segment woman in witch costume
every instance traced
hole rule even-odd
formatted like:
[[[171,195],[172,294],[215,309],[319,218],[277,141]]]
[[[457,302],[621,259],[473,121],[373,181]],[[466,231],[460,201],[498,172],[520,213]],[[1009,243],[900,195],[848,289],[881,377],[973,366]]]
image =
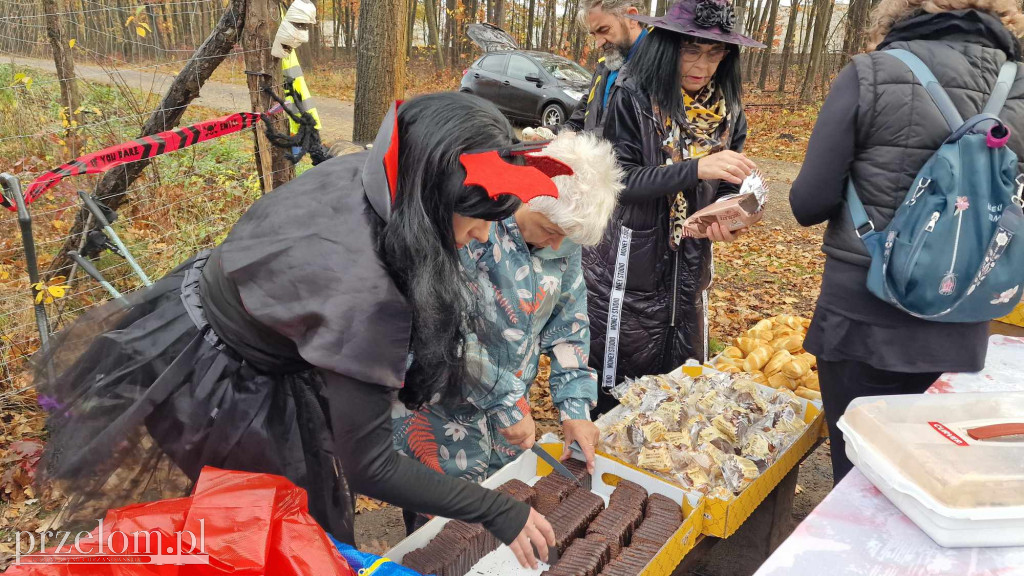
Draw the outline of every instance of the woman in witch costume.
[[[740,46],[762,46],[755,41],[733,31],[733,8],[723,0],[679,0],[663,17],[627,16],[653,27],[636,55],[625,67],[611,91],[603,136],[611,141],[625,173],[625,188],[607,235],[598,247],[583,252],[592,330],[591,365],[602,371],[601,384],[604,391],[625,378],[670,371],[689,359],[707,360],[707,291],[712,278],[710,240],[684,237],[681,222],[720,197],[737,192],[739,183],[755,169],[754,163],[742,154],[747,127],[741,101]],[[736,236],[714,224],[708,231],[711,241],[731,241]],[[615,404],[610,396],[602,394],[598,409],[603,412]],[[625,275],[623,296],[613,293],[616,277]],[[613,317],[619,320],[618,334],[608,325]]]
[[[461,327],[473,312],[456,250],[473,239],[486,242],[491,222],[511,216],[525,198],[558,194],[547,172],[555,162],[537,162],[516,143],[512,128],[493,105],[470,95],[434,93],[392,107],[371,151],[332,159],[255,202],[216,249],[203,252],[133,298],[129,307],[110,302],[62,333],[52,352],[57,375],[53,380],[40,379],[39,391],[60,407],[51,412],[44,473],[84,504],[117,505],[141,483],[154,487],[152,471],[171,462],[193,481],[204,466],[284,475],[307,490],[312,515],[338,539],[352,544],[352,490],[419,512],[480,523],[511,548],[524,565],[535,565],[534,546],[543,560],[555,537],[548,522],[529,506],[474,484],[439,474],[392,450],[390,413],[393,396],[413,410],[429,402],[456,403],[467,375]]]

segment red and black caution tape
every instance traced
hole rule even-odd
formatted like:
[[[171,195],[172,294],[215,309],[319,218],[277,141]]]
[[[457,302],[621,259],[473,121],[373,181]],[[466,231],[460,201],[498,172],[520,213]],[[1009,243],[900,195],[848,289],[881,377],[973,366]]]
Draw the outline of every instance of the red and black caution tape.
[[[87,174],[98,174],[120,165],[151,158],[188,147],[198,143],[241,131],[256,124],[261,118],[261,114],[241,112],[210,120],[122,143],[75,159],[45,173],[36,178],[24,191],[25,204],[29,204],[66,177]],[[13,212],[17,208],[0,193],[0,204]],[[277,112],[276,107],[270,113]]]

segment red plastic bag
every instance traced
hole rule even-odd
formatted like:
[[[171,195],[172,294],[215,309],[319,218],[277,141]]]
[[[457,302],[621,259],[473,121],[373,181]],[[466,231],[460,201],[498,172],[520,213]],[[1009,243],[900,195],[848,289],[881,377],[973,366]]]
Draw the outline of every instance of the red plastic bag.
[[[300,576],[327,574],[356,576],[318,523],[308,514],[306,492],[280,476],[223,470],[207,467],[202,472],[191,497],[134,505],[109,511],[103,521],[86,537],[76,540],[73,533],[62,546],[47,546],[47,555],[21,556],[19,563],[6,572],[11,576],[175,576],[249,575]],[[159,561],[196,562],[176,565],[151,563],[155,558]],[[60,563],[28,564],[41,561]],[[22,549],[29,550],[26,539]]]

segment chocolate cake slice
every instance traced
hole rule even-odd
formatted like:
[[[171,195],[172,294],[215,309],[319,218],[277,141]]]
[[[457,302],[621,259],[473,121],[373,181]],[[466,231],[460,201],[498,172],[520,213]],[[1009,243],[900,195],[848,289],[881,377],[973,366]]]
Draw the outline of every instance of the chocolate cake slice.
[[[553,473],[540,479],[535,485],[534,488],[536,494],[535,509],[540,513],[546,516],[556,509],[562,500],[564,500],[568,494],[577,488],[576,484],[571,480],[558,474]]]
[[[587,462],[571,458],[562,463],[573,474],[586,490],[592,490],[592,478],[589,472],[587,470],[586,463]]]
[[[552,557],[560,557],[573,540],[584,535],[587,528],[591,522],[604,508],[604,500],[599,496],[582,488],[577,488],[570,493],[547,518],[555,532],[556,544],[553,549]]]

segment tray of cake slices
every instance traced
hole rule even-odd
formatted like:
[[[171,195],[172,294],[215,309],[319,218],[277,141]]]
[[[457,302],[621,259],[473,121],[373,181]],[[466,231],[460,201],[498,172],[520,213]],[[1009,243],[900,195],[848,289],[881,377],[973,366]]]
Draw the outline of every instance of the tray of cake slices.
[[[666,482],[605,457],[598,456],[593,476],[582,461],[571,459],[565,463],[577,480],[559,475],[532,452],[526,453],[484,482],[483,486],[503,492],[534,507],[548,519],[555,531],[556,543],[549,551],[549,563],[540,563],[538,570],[520,567],[511,549],[499,542],[481,526],[442,518],[434,518],[387,553],[388,558],[424,575],[451,576],[533,576],[598,576],[669,575],[700,535],[703,502],[698,494],[691,494]],[[544,443],[542,448],[558,457],[562,448],[561,443]]]

